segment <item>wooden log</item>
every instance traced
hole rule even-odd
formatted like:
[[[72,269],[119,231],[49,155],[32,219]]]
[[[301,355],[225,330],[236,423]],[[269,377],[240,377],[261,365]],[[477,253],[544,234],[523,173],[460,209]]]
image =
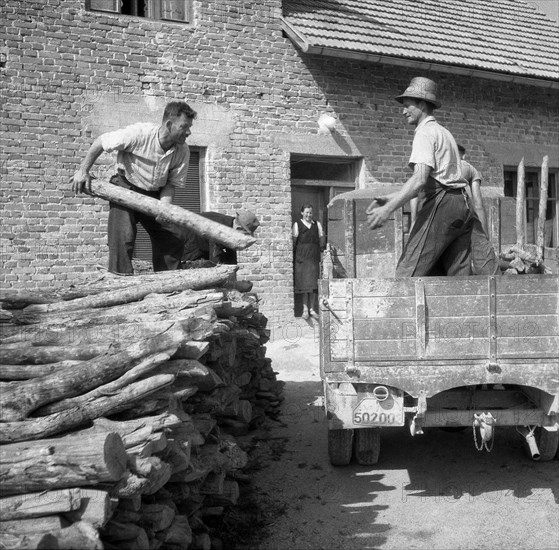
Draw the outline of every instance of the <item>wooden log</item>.
[[[114,306],[140,300],[149,294],[156,293],[168,293],[190,289],[199,290],[216,287],[233,277],[239,266],[219,266],[211,269],[189,270],[178,270],[171,273],[175,275],[171,278],[162,278],[160,282],[156,281],[143,285],[135,285],[119,290],[106,292],[69,301],[59,302],[52,304],[43,304],[27,306],[23,312],[36,314],[56,312],[63,312],[88,308],[97,308]]]
[[[132,523],[122,523],[111,520],[105,527],[102,532],[103,539],[112,542],[117,542],[136,539],[140,532],[143,531],[142,527]]]
[[[138,524],[141,519],[141,513],[129,510],[125,510],[117,509],[112,519],[118,523],[131,523]]]
[[[0,323],[9,323],[13,322],[14,315],[11,311],[4,309],[0,308]]]
[[[537,254],[535,250],[533,252],[531,249],[534,245],[525,245],[524,249],[517,246],[513,246],[509,248],[508,252],[514,255],[513,260],[518,258],[522,260],[527,263],[535,263],[537,260]]]
[[[525,225],[526,221],[525,216],[525,201],[526,197],[525,184],[525,168],[524,159],[523,157],[518,166],[517,173],[517,184],[516,207],[516,229],[517,239],[516,244],[518,248],[523,249],[526,241],[525,234]]]
[[[170,545],[178,545],[184,548],[188,548],[192,541],[192,531],[187,517],[183,515],[176,515],[172,524],[165,530],[157,533],[155,536],[165,544]]]
[[[6,497],[0,499],[0,521],[4,521],[22,519],[27,519],[44,516],[54,515],[79,509],[81,505],[81,495],[78,489],[63,489],[55,491],[37,492]]]
[[[169,223],[178,225],[209,240],[215,241],[230,249],[239,250],[247,248],[256,242],[254,238],[222,224],[213,221],[175,205],[165,204],[158,200],[102,181],[98,180],[92,182],[91,189],[93,195],[109,201],[143,213],[154,218],[162,219]]]
[[[41,365],[0,365],[0,380],[17,381],[40,377],[49,375],[60,369],[73,367],[82,362],[80,361],[73,361],[62,361],[54,363]]]
[[[175,353],[172,357],[173,360],[184,359],[189,359],[198,360],[206,354],[210,347],[209,342],[186,341],[181,344]]]
[[[118,412],[129,407],[135,402],[142,399],[163,387],[170,385],[175,378],[171,375],[156,376],[131,384],[120,391],[117,395],[98,398],[85,406],[68,409],[58,413],[44,417],[20,422],[6,422],[0,423],[0,443],[38,439],[68,430],[82,425],[96,418]]]
[[[183,383],[179,382],[174,382],[170,388],[165,388],[165,390],[160,391],[154,394],[153,397],[162,398],[166,395],[177,402],[185,401],[194,395],[198,392],[198,388],[195,386],[193,386],[188,382]],[[168,376],[174,376],[173,374]]]
[[[190,416],[182,411],[177,410],[175,411],[166,411],[158,415],[142,417],[127,421],[121,422],[110,420],[106,418],[99,418],[94,421],[93,429],[97,431],[111,431],[120,434],[126,446],[127,436],[133,436],[134,432],[146,428],[150,428],[150,433],[154,433],[166,429],[171,429],[190,421]]]
[[[173,475],[179,472],[187,470],[190,463],[191,451],[191,446],[189,441],[177,441],[172,439],[168,439],[168,444],[162,457],[171,467],[171,473]]]
[[[46,304],[55,302],[60,300],[60,295],[55,293],[41,293],[29,291],[15,290],[5,290],[0,293],[0,300],[2,308],[10,310],[15,309],[21,309],[31,304]]]
[[[106,488],[110,492],[111,496],[121,499],[135,499],[140,498],[143,492],[149,485],[149,480],[143,477],[137,475],[127,471],[117,484],[111,486]]]
[[[141,320],[157,313],[166,313],[173,315],[180,311],[194,309],[200,306],[206,305],[216,306],[220,304],[223,299],[224,291],[208,290],[195,291],[191,289],[177,293],[165,294],[149,294],[139,301],[106,307],[80,309],[62,312],[33,313],[22,311],[14,312],[14,320],[21,325],[36,324],[40,324],[46,327],[73,323],[79,326],[85,325],[90,326],[123,323],[128,322],[130,318]],[[18,327],[12,327],[11,331],[7,328],[3,329],[2,334],[8,335]]]
[[[150,550],[150,545],[149,538],[146,532],[142,530],[135,539],[131,540],[123,541],[119,542],[118,546],[118,550]]]
[[[24,535],[8,533],[0,533],[0,547],[4,550],[58,550],[59,546],[55,536],[51,534],[29,535]]]
[[[162,432],[149,434],[140,444],[130,446],[127,450],[128,455],[136,455],[143,458],[164,451],[167,446],[167,438]]]
[[[5,533],[14,533],[20,535],[34,535],[51,533],[61,529],[66,526],[64,520],[59,515],[49,515],[51,516],[46,516],[29,519],[22,519],[6,521],[0,521],[0,532]]]
[[[97,529],[92,525],[86,521],[78,521],[70,526],[54,532],[52,534],[56,539],[58,544],[58,548],[62,550],[103,550],[104,547],[99,536]]]
[[[199,533],[193,535],[193,540],[191,546],[189,546],[189,549],[194,550],[211,550],[212,546],[212,541],[208,533],[203,532]]]
[[[73,523],[80,522],[86,522],[96,528],[101,528],[111,519],[118,504],[118,499],[111,498],[107,491],[96,489],[88,489],[81,487],[78,490],[81,501],[80,507],[76,510],[64,514],[64,517]]]
[[[152,495],[162,488],[170,479],[172,474],[171,466],[167,463],[157,457],[154,456],[144,459],[152,463],[152,469],[148,477],[148,485],[142,490],[142,494],[147,495]]]
[[[125,323],[90,326],[76,326],[72,323],[66,325],[44,329],[44,325],[29,325],[15,334],[5,339],[4,348],[13,347],[18,344],[22,347],[31,345],[36,346],[69,346],[90,345],[100,342],[125,344],[152,337],[168,330],[172,327],[193,331],[192,339],[211,335],[213,331],[209,332],[201,332],[203,320],[205,328],[209,330],[212,322],[216,319],[215,312],[211,306],[203,306],[186,312],[178,312],[175,316],[165,315],[166,319],[158,321],[156,315],[148,316],[142,322],[136,319],[128,319]]]
[[[175,408],[171,402],[173,396],[168,394],[168,392],[156,392],[150,396],[150,399],[126,403],[128,405],[113,416],[120,421],[127,421],[138,417],[157,413],[161,413],[172,408]],[[157,394],[157,398],[152,397]]]
[[[179,360],[171,360],[161,367],[160,373],[175,374],[178,382],[189,382],[194,386],[198,387],[199,391],[211,391],[220,386],[225,385],[222,379],[216,374],[214,370],[204,365],[196,360],[183,359]]]
[[[123,388],[139,378],[144,377],[170,358],[170,353],[158,353],[148,356],[118,378],[112,382],[97,387],[87,393],[55,402],[40,408],[35,414],[39,416],[43,416],[59,412],[74,407],[82,407],[100,397],[112,394]]]
[[[175,511],[172,507],[162,504],[144,504],[140,510],[141,516],[141,523],[142,527],[146,527],[155,532],[161,531],[168,528],[172,523],[175,517]]]
[[[118,504],[118,510],[126,510],[138,512],[141,508],[142,500],[141,496],[137,495],[137,496],[130,498],[123,498],[119,499]]]
[[[4,496],[39,491],[45,491],[70,487],[95,485],[101,482],[113,482],[121,478],[126,469],[127,457],[120,435],[113,433],[84,435],[80,440],[80,444],[76,446],[76,439],[72,437],[26,442],[0,446],[0,482]]]
[[[546,154],[543,158],[541,170],[542,175],[541,180],[539,200],[538,219],[536,235],[537,255],[539,261],[542,261],[544,252],[545,238],[545,227],[548,196],[549,174],[549,158]]]
[[[200,493],[206,495],[219,495],[223,494],[225,477],[225,472],[210,472],[201,485],[199,489]]]
[[[140,341],[114,353],[87,361],[71,369],[64,369],[47,376],[21,382],[12,383],[10,388],[3,392],[3,406],[0,410],[0,421],[22,420],[32,411],[43,405],[63,398],[76,396],[116,379],[132,368],[141,360],[147,356],[162,352],[172,355],[186,336],[182,329],[174,329],[144,341]]]
[[[235,481],[225,479],[223,486],[223,493],[219,495],[212,495],[208,497],[208,505],[213,506],[232,506],[237,504],[240,495],[239,484]]]
[[[101,344],[75,346],[52,346],[36,347],[28,346],[23,348],[17,347],[0,346],[0,364],[19,365],[23,365],[30,364],[34,365],[45,364],[50,364],[66,360],[85,361],[92,359],[108,352],[111,348],[111,343]]]

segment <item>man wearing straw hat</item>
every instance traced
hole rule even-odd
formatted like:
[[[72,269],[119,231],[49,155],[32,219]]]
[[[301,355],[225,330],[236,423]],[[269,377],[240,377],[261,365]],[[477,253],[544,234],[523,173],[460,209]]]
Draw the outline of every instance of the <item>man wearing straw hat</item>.
[[[396,100],[404,105],[403,114],[409,124],[416,127],[409,164],[414,170],[413,174],[398,192],[373,200],[367,211],[369,229],[375,229],[382,226],[393,212],[418,195],[422,195],[423,201],[396,270],[396,276],[427,276],[435,264],[441,265],[447,275],[470,275],[470,243],[473,220],[472,210],[465,190],[469,183],[463,178],[457,144],[451,133],[437,122],[432,113],[442,105],[437,98],[437,85],[433,80],[417,76]]]

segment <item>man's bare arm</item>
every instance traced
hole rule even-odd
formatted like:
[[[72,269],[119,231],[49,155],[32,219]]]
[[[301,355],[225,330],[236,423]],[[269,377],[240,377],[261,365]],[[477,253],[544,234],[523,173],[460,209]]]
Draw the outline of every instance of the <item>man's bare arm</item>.
[[[80,167],[70,179],[70,183],[72,184],[72,188],[75,193],[86,192],[91,192],[91,177],[89,171],[95,162],[104,150],[101,144],[101,139],[99,136],[90,147],[85,157],[80,166]]]
[[[174,197],[175,191],[175,187],[172,185],[168,184],[162,188],[160,194],[160,201],[165,204],[172,204]]]
[[[487,222],[481,192],[481,183],[479,179],[473,181],[471,186],[472,194],[472,199],[473,205],[475,212],[479,219],[482,225],[484,231],[487,233]]]
[[[415,197],[426,184],[431,172],[431,167],[425,164],[416,164],[414,168],[414,174],[406,181],[401,190],[388,196],[385,204],[379,207],[375,200],[370,205],[367,210],[368,218],[368,225],[370,229],[375,229],[383,225],[394,211]]]

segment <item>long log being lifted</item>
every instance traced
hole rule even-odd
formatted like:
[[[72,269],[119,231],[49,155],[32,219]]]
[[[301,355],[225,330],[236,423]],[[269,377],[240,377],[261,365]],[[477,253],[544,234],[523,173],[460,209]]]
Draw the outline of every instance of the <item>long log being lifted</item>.
[[[90,308],[108,307],[140,300],[149,294],[156,293],[167,293],[189,289],[200,290],[225,285],[228,280],[232,278],[238,269],[238,266],[231,266],[227,265],[208,269],[179,270],[168,272],[158,280],[146,284],[132,285],[124,289],[106,292],[73,300],[58,302],[50,304],[40,304],[27,306],[23,311],[36,313],[59,312]]]
[[[167,205],[156,199],[142,195],[126,189],[96,179],[91,185],[91,190],[93,195],[109,201],[143,213],[166,222],[178,225],[205,238],[215,241],[231,249],[238,250],[246,249],[257,241],[254,238],[175,205]]]
[[[186,332],[180,329],[173,329],[144,341],[137,342],[115,353],[98,357],[89,361],[84,362],[71,369],[61,369],[50,375],[21,382],[14,382],[4,389],[2,397],[3,405],[0,409],[0,421],[5,422],[23,420],[29,413],[43,405],[65,398],[76,396],[116,379],[132,368],[143,358],[149,355],[161,352],[173,354],[185,338]]]

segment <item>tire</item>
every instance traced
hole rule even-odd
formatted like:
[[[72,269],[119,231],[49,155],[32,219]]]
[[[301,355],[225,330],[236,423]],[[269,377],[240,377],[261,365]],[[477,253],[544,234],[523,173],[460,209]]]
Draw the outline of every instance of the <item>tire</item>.
[[[537,427],[534,434],[540,455],[539,462],[546,462],[554,459],[559,452],[559,431],[552,432],[539,427]],[[531,457],[528,445],[523,437],[523,448],[528,457]]]
[[[350,463],[352,455],[353,430],[349,429],[335,429],[331,430],[328,430],[328,452],[330,463],[334,466],[345,466]]]
[[[536,439],[540,453],[540,462],[549,461],[553,459],[558,451],[559,443],[559,431],[551,432],[540,427],[536,429]]]
[[[356,461],[361,465],[372,465],[377,464],[379,458],[381,442],[380,439],[380,428],[364,428],[360,429],[356,429],[354,436],[354,452]]]

